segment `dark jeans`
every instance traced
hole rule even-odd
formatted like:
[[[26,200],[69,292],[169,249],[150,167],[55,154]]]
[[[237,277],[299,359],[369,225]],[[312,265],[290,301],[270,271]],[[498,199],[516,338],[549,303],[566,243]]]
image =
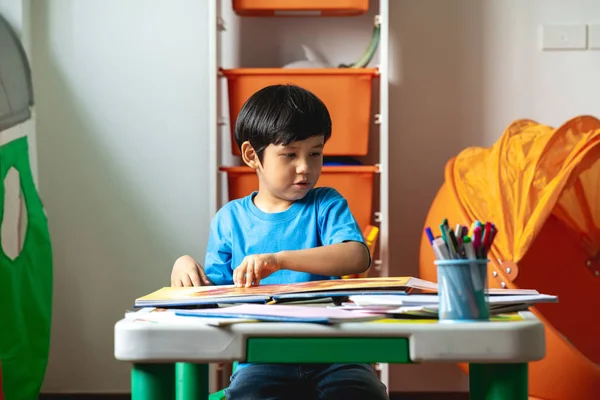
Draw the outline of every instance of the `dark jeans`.
[[[328,399],[359,400],[387,400],[388,396],[385,385],[380,382],[372,366],[365,364],[252,364],[236,370],[231,379],[231,384],[225,393],[228,400],[283,400],[294,399],[303,400],[316,399],[323,400]]]

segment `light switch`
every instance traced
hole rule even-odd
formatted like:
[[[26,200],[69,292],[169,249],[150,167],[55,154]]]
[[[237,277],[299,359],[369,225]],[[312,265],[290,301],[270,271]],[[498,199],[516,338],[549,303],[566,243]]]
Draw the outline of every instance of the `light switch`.
[[[600,23],[596,23],[598,24],[590,24],[588,30],[588,38],[589,48],[592,49],[600,50]]]
[[[573,50],[578,49],[583,50],[587,48],[587,26],[584,24],[551,24],[547,25],[542,25],[542,50],[560,50],[564,49]]]

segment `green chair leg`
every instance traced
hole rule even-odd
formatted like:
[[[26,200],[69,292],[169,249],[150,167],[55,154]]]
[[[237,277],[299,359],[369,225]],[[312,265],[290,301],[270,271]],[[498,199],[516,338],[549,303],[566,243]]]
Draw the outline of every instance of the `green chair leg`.
[[[209,398],[208,394],[209,382],[209,372],[208,365],[204,364],[182,363],[176,363],[175,375],[176,379],[175,392],[176,395],[175,400],[204,400]]]
[[[132,400],[170,400],[174,399],[175,390],[174,389],[174,364],[134,364],[132,370],[131,376],[132,394]]]
[[[528,400],[528,365],[524,363],[517,364],[470,364],[469,369],[470,399],[475,400]]]

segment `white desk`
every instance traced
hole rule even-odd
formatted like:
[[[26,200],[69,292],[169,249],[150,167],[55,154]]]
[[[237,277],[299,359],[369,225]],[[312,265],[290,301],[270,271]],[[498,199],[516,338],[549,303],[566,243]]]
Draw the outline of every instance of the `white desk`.
[[[488,322],[444,323],[425,321],[398,320],[391,322],[347,323],[336,325],[293,323],[243,323],[222,327],[207,326],[191,316],[156,322],[123,319],[115,324],[115,357],[119,360],[133,363],[132,380],[132,400],[208,398],[208,362],[243,361],[258,363],[380,362],[395,363],[460,362],[470,363],[470,390],[472,399],[494,399],[527,400],[527,363],[545,357],[545,337],[543,324],[528,311],[515,318]]]

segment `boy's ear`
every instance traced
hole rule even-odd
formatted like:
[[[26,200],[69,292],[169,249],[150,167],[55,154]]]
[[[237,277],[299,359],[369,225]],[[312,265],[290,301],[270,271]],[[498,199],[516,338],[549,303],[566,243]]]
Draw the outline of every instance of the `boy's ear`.
[[[245,141],[241,147],[241,155],[244,162],[250,167],[257,170],[260,166],[260,161],[257,154],[252,146],[249,141]]]

